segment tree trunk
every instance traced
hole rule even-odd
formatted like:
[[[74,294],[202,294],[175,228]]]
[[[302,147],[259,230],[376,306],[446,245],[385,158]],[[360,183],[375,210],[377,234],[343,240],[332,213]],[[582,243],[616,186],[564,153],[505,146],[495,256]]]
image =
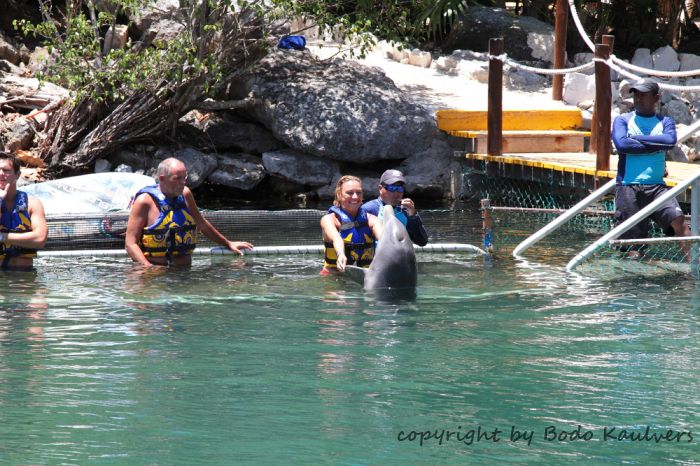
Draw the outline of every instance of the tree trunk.
[[[170,109],[166,102],[161,101],[154,92],[142,91],[131,96],[118,106],[95,127],[80,143],[74,153],[66,153],[59,167],[52,163],[52,166],[61,170],[66,168],[75,169],[85,168],[95,161],[98,157],[107,155],[130,143],[158,136],[162,133],[172,119]]]
[[[61,109],[50,116],[46,123],[47,132],[46,137],[38,147],[39,155],[47,165],[50,171],[56,171],[65,153],[76,147],[90,130],[91,126],[105,113],[106,109],[93,103],[89,100],[84,99],[73,106],[69,103],[64,105]]]

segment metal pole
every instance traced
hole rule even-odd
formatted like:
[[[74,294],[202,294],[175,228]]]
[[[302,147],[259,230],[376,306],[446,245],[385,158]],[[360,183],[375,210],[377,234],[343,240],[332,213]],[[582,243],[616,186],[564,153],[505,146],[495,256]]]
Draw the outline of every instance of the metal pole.
[[[488,92],[487,125],[487,154],[493,156],[501,156],[503,152],[502,135],[502,98],[503,76],[503,61],[499,58],[495,58],[502,54],[504,50],[504,38],[493,38],[489,40],[489,53],[491,57],[489,61]]]
[[[493,253],[493,221],[491,215],[491,210],[490,199],[482,199],[481,202],[482,226],[482,246],[484,250],[490,254]]]
[[[567,0],[558,0],[556,1],[554,49],[553,64],[554,69],[561,69],[565,67],[566,49],[566,41],[568,14],[568,4]],[[552,96],[553,100],[563,100],[563,86],[564,76],[560,74],[554,74],[552,80]]]
[[[323,245],[294,245],[290,246],[259,246],[244,252],[244,256],[312,254],[322,254],[324,250]],[[38,257],[45,258],[86,257],[128,257],[125,249],[114,249],[110,250],[74,250],[38,251]],[[487,252],[473,245],[458,243],[434,243],[421,247],[414,245],[414,251],[419,252],[433,253],[440,252],[470,252],[484,255],[488,255]],[[198,248],[193,251],[193,255],[199,256],[218,255],[234,255],[238,254],[223,247],[211,247],[209,248]]]

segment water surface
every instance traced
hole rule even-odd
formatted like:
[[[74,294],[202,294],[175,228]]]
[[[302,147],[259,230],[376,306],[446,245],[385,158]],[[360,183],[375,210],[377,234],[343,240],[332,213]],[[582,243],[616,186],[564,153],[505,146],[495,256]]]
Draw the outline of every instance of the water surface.
[[[505,253],[490,261],[467,255],[419,255],[419,284],[416,301],[384,301],[365,295],[360,286],[343,277],[318,277],[320,258],[310,256],[197,258],[191,270],[143,273],[124,259],[40,259],[35,273],[2,274],[0,318],[0,464],[337,464],[342,465],[399,464],[698,464],[700,435],[700,350],[700,287],[690,278],[676,275],[601,277],[567,274],[563,269],[576,240],[541,260],[513,260]],[[621,429],[643,435],[649,425],[648,436],[640,440],[618,440]],[[574,430],[587,439],[552,440],[550,436]],[[511,430],[533,433],[531,441],[511,439]],[[671,440],[654,441],[653,435],[671,435]]]

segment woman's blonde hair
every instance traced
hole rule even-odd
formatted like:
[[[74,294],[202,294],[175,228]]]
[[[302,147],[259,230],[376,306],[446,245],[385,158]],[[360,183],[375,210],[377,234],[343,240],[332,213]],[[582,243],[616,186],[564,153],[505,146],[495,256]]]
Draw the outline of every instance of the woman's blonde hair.
[[[335,197],[333,203],[333,205],[337,207],[341,207],[342,187],[343,184],[350,181],[356,181],[362,185],[360,178],[350,175],[343,175],[338,181],[336,185],[335,192]]]

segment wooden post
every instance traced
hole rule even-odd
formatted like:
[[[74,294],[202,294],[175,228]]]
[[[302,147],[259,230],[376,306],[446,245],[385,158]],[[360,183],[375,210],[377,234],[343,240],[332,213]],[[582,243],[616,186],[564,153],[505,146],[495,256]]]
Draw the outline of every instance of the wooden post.
[[[554,49],[553,64],[554,69],[561,69],[565,67],[566,51],[566,38],[567,32],[568,10],[569,6],[567,0],[558,0],[556,1]],[[564,76],[560,74],[554,74],[552,80],[552,98],[559,101],[563,100],[563,88]]]
[[[615,35],[603,35],[602,39],[602,43],[609,46],[609,53],[612,54],[614,46]]]
[[[595,69],[596,95],[595,103],[596,125],[595,127],[597,136],[596,141],[596,170],[608,171],[610,168],[611,140],[611,113],[612,97],[610,73],[610,69],[605,63],[595,62]],[[610,47],[605,44],[596,44],[595,49],[595,58],[602,60],[607,60],[610,55]]]
[[[592,115],[591,124],[591,134],[589,142],[589,153],[593,154],[597,154],[597,106],[597,97],[594,103],[594,110]],[[613,50],[614,40],[614,36],[610,35],[603,35],[602,43],[609,46],[609,54],[611,54]]]
[[[503,63],[500,59],[490,58],[489,63],[488,90],[487,127],[487,154],[494,156],[501,156],[503,144],[502,141],[502,98],[503,76]],[[502,54],[504,50],[504,38],[493,38],[489,40],[489,54],[492,56],[497,56]]]

